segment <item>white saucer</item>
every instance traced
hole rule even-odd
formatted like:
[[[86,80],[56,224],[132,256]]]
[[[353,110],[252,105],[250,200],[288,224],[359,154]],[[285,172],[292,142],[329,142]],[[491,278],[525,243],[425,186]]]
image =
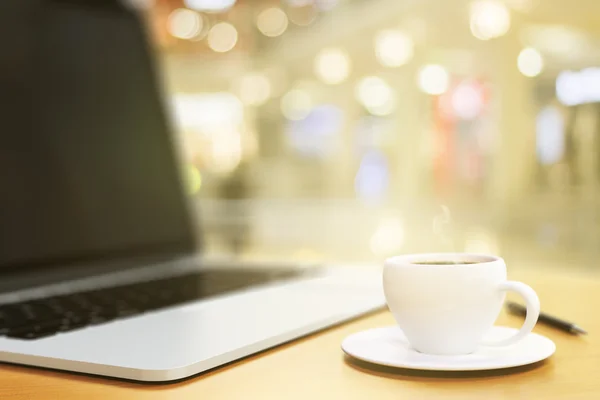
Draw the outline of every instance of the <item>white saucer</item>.
[[[410,369],[446,371],[467,371],[501,369],[526,365],[543,360],[551,356],[555,352],[556,347],[553,341],[541,335],[532,333],[516,344],[505,347],[489,347],[481,346],[477,352],[468,355],[454,356],[441,356],[419,353],[411,348],[401,329],[396,326],[367,330],[348,336],[342,343],[342,348],[345,353],[360,360],[380,365]],[[486,339],[501,339],[514,334],[517,330],[512,328],[496,326],[492,328]]]

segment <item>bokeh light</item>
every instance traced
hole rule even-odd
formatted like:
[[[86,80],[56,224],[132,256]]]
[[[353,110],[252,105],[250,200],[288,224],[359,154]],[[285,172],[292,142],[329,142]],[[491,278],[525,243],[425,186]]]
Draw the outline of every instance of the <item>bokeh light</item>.
[[[288,26],[288,18],[286,14],[282,9],[275,7],[271,8],[268,8],[262,11],[258,16],[256,22],[257,27],[261,33],[268,37],[275,37],[284,33]]]
[[[227,92],[217,92],[213,93],[194,93],[178,94],[173,97],[174,119],[178,128],[193,134],[203,146],[203,167],[218,174],[231,172],[240,162],[242,157],[242,149],[241,132],[244,119],[244,108],[242,103],[234,94]]]
[[[563,104],[569,106],[577,105],[582,103],[585,97],[585,91],[586,89],[583,82],[578,78],[578,74],[573,71],[562,71],[558,76],[556,80],[556,91],[557,99]]]
[[[528,77],[534,77],[538,75],[542,72],[544,67],[544,63],[543,59],[541,55],[536,49],[530,47],[524,49],[519,53],[517,61],[517,65],[520,72],[524,75]]]
[[[312,2],[308,2],[310,4],[296,7],[290,7],[287,11],[288,18],[293,24],[300,26],[308,26],[316,20],[318,13],[316,9],[312,4]]]
[[[192,195],[197,194],[201,188],[202,180],[201,174],[197,167],[193,165],[189,165],[187,169],[187,183],[188,193]]]
[[[384,80],[376,76],[370,76],[364,78],[359,81],[356,87],[355,92],[356,99],[373,115],[382,116],[391,114],[395,107],[395,98],[393,90]]]
[[[344,111],[338,106],[331,104],[320,104],[310,108],[309,114],[300,120],[287,122],[285,130],[290,147],[298,154],[304,157],[325,159],[333,155],[337,147],[338,139],[344,123],[345,119]]]
[[[472,3],[470,9],[470,26],[472,34],[478,39],[483,40],[488,40],[505,35],[509,31],[511,23],[511,18],[509,9],[504,3],[498,0],[479,0]]]
[[[593,67],[584,69],[580,71],[564,71],[559,74],[556,81],[556,92],[558,100],[563,104],[569,106],[590,103],[600,102],[600,68]]]
[[[227,22],[221,22],[214,25],[209,32],[208,37],[208,44],[211,49],[216,52],[226,52],[232,50],[235,46],[237,42],[238,38],[238,33],[235,27]]]
[[[200,30],[195,36],[190,39],[192,41],[200,41],[207,37],[208,34],[210,30],[210,22],[206,15],[204,14],[199,14],[199,15],[201,22],[201,26]]]
[[[450,102],[454,115],[461,119],[468,120],[474,119],[481,114],[484,106],[484,95],[482,86],[473,81],[465,80],[460,83],[454,90],[451,97]]]
[[[396,253],[401,250],[405,240],[405,230],[401,219],[397,217],[388,217],[381,220],[378,225],[370,240],[370,249],[375,256],[386,257]]]
[[[223,130],[230,130],[232,125],[233,126],[243,123],[244,112],[243,105],[239,99],[234,95],[228,92],[216,92],[218,93],[175,94],[172,99],[172,110],[174,121],[180,129],[190,130],[202,132],[219,132]]]
[[[414,44],[411,38],[399,30],[386,30],[379,32],[375,38],[375,50],[377,59],[383,66],[392,67],[398,67],[407,63],[412,59],[414,51]]]
[[[234,6],[237,0],[184,0],[185,5],[189,8],[194,9],[199,11],[212,12],[222,12],[227,10]]]
[[[433,64],[431,65],[426,65],[419,70],[418,77],[418,84],[421,90],[425,93],[433,95],[439,95],[444,93],[448,90],[449,82],[449,75],[447,71],[443,66]]]
[[[202,31],[203,25],[203,20],[197,12],[187,9],[180,8],[172,11],[168,18],[168,30],[171,35],[177,38],[184,39],[192,39]]]
[[[241,137],[240,133],[234,130],[227,130],[218,135],[213,136],[212,145],[212,153],[211,168],[217,172],[225,174],[234,170],[239,164],[242,158],[242,154]]]
[[[337,48],[327,48],[320,51],[315,58],[314,69],[316,76],[322,81],[327,84],[339,84],[346,80],[350,74],[351,64],[349,56],[344,50]]]
[[[541,110],[536,119],[536,149],[537,157],[541,164],[548,165],[558,163],[562,158],[565,151],[565,125],[564,118],[559,109],[553,106],[547,106]]]
[[[358,197],[362,200],[368,202],[378,202],[382,201],[389,186],[390,175],[388,163],[384,154],[375,150],[370,150],[362,157],[360,166],[355,177],[355,190]]]
[[[304,119],[309,114],[313,104],[310,94],[304,90],[298,89],[293,89],[284,95],[281,99],[280,105],[282,114],[289,120],[296,121]]]
[[[239,95],[240,99],[245,105],[254,106],[258,106],[263,104],[271,97],[271,84],[268,78],[263,74],[254,73],[256,74],[249,74],[242,77],[239,83]]]

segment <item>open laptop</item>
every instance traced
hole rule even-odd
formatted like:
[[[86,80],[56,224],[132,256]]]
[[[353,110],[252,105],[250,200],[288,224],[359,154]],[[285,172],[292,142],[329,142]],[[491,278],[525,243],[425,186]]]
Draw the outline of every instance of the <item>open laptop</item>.
[[[312,267],[211,262],[202,256],[202,241],[180,178],[178,157],[172,139],[143,26],[136,13],[115,0],[2,0],[0,21],[4,28],[0,69],[1,122],[0,179],[0,361],[132,380],[161,382],[182,379],[383,307],[379,269],[353,269],[349,267]]]

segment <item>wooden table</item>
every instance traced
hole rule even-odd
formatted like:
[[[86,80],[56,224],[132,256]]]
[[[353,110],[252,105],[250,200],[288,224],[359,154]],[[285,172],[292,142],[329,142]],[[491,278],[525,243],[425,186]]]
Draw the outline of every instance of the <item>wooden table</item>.
[[[527,367],[489,373],[442,373],[402,371],[357,363],[344,356],[339,345],[346,335],[365,329],[394,323],[390,313],[381,312],[325,331],[185,381],[166,385],[149,385],[14,366],[0,366],[0,400],[49,399],[69,400],[76,399],[92,400],[145,399],[201,400],[212,399],[290,400],[297,399],[395,399],[478,399],[546,399],[600,399],[600,277],[584,276],[540,270],[511,274],[511,278],[526,281],[538,291],[544,310],[574,320],[591,333],[585,337],[575,337],[538,324],[536,331],[554,340],[558,350],[549,360]],[[521,319],[503,314],[497,324],[518,326]]]

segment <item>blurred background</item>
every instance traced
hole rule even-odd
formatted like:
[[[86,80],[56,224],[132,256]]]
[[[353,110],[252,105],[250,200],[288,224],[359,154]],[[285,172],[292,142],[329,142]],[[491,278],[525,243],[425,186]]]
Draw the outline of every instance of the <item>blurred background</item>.
[[[162,68],[166,97],[180,144],[189,193],[203,226],[208,254],[310,261],[378,263],[389,255],[420,251],[469,251],[501,254],[513,265],[545,264],[562,268],[595,268],[593,260],[600,252],[599,196],[600,186],[600,23],[600,2],[596,0],[162,0],[130,0],[142,9]]]

